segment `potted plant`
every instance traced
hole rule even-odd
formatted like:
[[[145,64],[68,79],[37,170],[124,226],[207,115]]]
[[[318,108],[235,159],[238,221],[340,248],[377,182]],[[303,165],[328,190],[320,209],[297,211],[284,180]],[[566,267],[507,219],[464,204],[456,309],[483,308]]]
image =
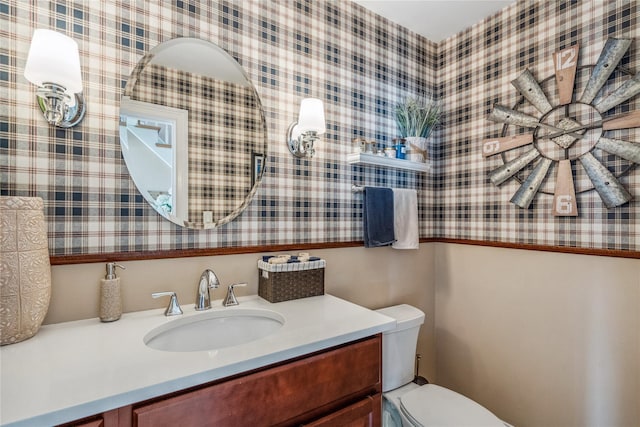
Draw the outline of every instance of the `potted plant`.
[[[428,158],[426,154],[427,140],[435,126],[439,123],[441,114],[441,107],[432,97],[409,97],[402,102],[397,104],[395,109],[397,125],[401,136],[406,142],[409,153],[420,153],[424,159]],[[409,156],[410,160],[421,160],[415,159]]]

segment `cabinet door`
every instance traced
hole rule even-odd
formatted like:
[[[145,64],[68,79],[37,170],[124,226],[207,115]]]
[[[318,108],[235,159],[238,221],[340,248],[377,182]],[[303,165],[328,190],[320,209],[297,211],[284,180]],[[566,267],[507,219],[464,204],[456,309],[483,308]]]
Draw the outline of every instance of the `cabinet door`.
[[[379,394],[377,395],[368,397],[360,401],[342,409],[334,413],[321,418],[313,422],[303,425],[309,427],[334,427],[338,426],[345,427],[379,427],[381,424],[381,399]]]
[[[381,389],[381,340],[379,336],[252,374],[133,409],[134,427],[157,427],[168,426],[195,427],[212,426],[221,427],[290,425],[308,419],[313,419],[324,413],[335,411],[341,399],[347,401],[380,393]]]

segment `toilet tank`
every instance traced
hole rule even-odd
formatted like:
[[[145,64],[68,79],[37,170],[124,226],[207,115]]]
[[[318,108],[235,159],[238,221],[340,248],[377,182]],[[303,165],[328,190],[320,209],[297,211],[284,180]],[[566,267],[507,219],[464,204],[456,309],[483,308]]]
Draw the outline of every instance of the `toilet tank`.
[[[414,378],[416,346],[420,325],[424,323],[425,314],[421,310],[406,304],[378,309],[376,311],[389,317],[396,319],[396,328],[383,333],[383,355],[382,364],[383,380],[382,384],[384,392],[395,389],[411,382]]]

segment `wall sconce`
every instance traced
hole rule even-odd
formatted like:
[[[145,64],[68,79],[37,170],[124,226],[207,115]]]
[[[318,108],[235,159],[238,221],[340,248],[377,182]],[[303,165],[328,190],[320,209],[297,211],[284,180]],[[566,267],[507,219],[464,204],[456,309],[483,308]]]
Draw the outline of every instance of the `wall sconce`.
[[[82,81],[78,45],[72,38],[51,30],[39,29],[34,32],[30,47],[24,72],[25,79],[38,86],[37,93],[38,104],[48,122],[53,125],[65,128],[73,127],[81,121],[85,113],[85,103],[82,94]]]
[[[319,139],[319,135],[324,134],[326,131],[323,102],[319,99],[313,98],[306,98],[302,100],[300,107],[298,121],[291,124],[288,129],[287,138],[288,146],[290,151],[294,156],[302,158],[304,157],[311,158],[315,154],[315,150],[313,146],[314,142]]]

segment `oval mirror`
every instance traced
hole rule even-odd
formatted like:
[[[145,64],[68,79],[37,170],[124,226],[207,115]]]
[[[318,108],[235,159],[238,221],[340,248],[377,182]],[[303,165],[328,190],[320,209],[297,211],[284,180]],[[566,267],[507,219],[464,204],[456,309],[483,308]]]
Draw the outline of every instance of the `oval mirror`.
[[[267,152],[266,123],[258,94],[242,67],[224,50],[212,43],[195,38],[178,38],[160,44],[143,57],[133,70],[125,88],[121,101],[119,130],[122,153],[129,172],[136,186],[147,201],[161,215],[178,225],[198,229],[212,228],[230,221],[240,214],[249,203],[262,178]]]

